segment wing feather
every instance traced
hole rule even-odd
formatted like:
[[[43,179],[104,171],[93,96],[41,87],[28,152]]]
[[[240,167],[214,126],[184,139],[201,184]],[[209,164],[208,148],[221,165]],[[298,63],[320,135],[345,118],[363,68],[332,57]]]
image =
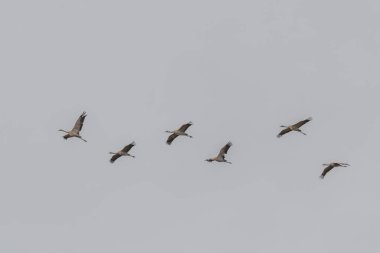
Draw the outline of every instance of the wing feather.
[[[73,128],[73,130],[80,132],[83,126],[84,121],[86,117],[87,116],[85,112],[83,112],[79,117],[76,122]]]
[[[190,123],[183,124],[178,130],[178,131],[183,132],[185,132],[192,124],[192,122],[188,122]]]
[[[223,157],[224,159],[224,155],[228,153],[228,151],[232,145],[231,141],[230,143],[229,141],[220,151],[218,155],[219,156]]]
[[[128,153],[133,146],[135,146],[135,142],[133,142],[125,146],[122,150],[123,152]]]
[[[306,119],[298,122],[295,124],[294,125],[295,128],[299,128],[305,124],[312,120],[312,118],[310,117]]]
[[[174,139],[178,137],[178,135],[173,133],[174,134],[171,134],[168,138],[166,143],[169,145],[171,145],[171,144],[174,140]]]
[[[323,171],[320,177],[321,178],[323,179],[327,173],[333,169],[334,167],[335,166],[331,164],[327,166]]]
[[[111,157],[110,162],[113,163],[120,157],[122,156],[118,153],[116,154],[115,154]]]
[[[284,129],[276,136],[279,138],[284,135],[291,131],[292,130],[288,127]]]

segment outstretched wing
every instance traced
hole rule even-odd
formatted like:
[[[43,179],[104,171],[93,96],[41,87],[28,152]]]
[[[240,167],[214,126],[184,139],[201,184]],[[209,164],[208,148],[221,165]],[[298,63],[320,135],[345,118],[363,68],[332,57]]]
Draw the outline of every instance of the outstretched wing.
[[[77,132],[81,131],[81,130],[83,126],[84,121],[86,117],[87,116],[85,112],[83,112],[79,117],[76,122],[73,128],[73,130],[77,131]]]
[[[305,124],[312,120],[312,118],[310,117],[306,119],[298,122],[295,124],[294,125],[295,128],[299,128]]]
[[[320,176],[321,179],[323,179],[327,173],[333,169],[335,167],[333,166],[335,165],[331,164],[329,165],[325,168]]]
[[[111,157],[110,162],[113,163],[120,157],[122,156],[118,153],[117,153],[115,154]]]
[[[183,132],[185,132],[192,124],[192,122],[188,122],[190,123],[183,124],[178,130],[178,131]]]
[[[218,157],[223,157],[224,159],[224,155],[227,154],[228,151],[232,145],[231,141],[230,143],[229,141],[220,151],[218,155]]]
[[[292,130],[288,127],[284,129],[276,136],[279,138],[285,134],[291,131]]]
[[[136,145],[135,142],[133,142],[129,144],[122,149],[123,152],[128,153],[132,147]]]
[[[172,145],[171,144],[174,140],[174,139],[178,137],[178,135],[173,133],[174,134],[171,134],[168,138],[166,142],[168,145]]]

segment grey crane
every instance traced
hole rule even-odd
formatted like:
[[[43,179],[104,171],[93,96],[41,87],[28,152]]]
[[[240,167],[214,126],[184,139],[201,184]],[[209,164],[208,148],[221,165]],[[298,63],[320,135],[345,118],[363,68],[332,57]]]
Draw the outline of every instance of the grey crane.
[[[172,145],[171,144],[174,140],[176,138],[179,136],[186,136],[190,138],[192,138],[192,136],[187,134],[186,131],[193,123],[192,122],[188,122],[188,123],[182,125],[179,129],[172,131],[164,131],[171,134],[168,138],[166,142],[168,145]]]
[[[67,134],[62,137],[66,140],[69,138],[75,137],[80,139],[86,142],[87,142],[86,140],[81,137],[80,132],[82,129],[84,121],[87,115],[86,112],[83,112],[79,117],[76,122],[72,130],[68,131],[67,131],[60,129],[57,131],[61,131],[66,133]]]
[[[300,130],[300,127],[312,120],[312,117],[310,117],[306,119],[298,122],[292,125],[288,126],[281,125],[280,127],[284,127],[286,129],[284,129],[276,136],[279,138],[284,135],[292,131],[296,131],[305,135],[306,135],[305,133]]]
[[[225,161],[225,156],[232,145],[232,144],[233,143],[229,142],[223,147],[222,147],[218,155],[215,157],[207,159],[204,161],[211,162],[215,161],[218,162],[223,162],[231,164],[232,163],[226,160]]]
[[[119,157],[124,156],[129,156],[135,158],[135,156],[131,155],[128,153],[131,149],[132,147],[136,145],[136,144],[133,140],[133,142],[127,145],[122,149],[116,153],[112,152],[108,152],[111,154],[113,154],[113,155],[110,160],[111,163],[114,163]]]
[[[337,162],[333,162],[328,164],[323,164],[323,166],[327,166],[323,171],[321,175],[320,176],[321,179],[325,179],[324,178],[328,172],[330,172],[333,168],[338,167],[346,167],[350,166],[350,165],[346,163]]]

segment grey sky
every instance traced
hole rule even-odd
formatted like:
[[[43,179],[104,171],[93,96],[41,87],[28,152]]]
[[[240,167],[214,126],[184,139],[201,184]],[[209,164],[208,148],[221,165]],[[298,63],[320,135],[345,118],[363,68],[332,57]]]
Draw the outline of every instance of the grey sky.
[[[378,153],[379,129],[380,2],[375,0],[363,1],[303,1],[299,0],[225,1],[196,0],[192,1],[94,1],[2,0],[0,4],[0,86],[0,153],[0,251],[9,253],[158,252],[170,253],[273,252],[309,253],[330,252],[380,252],[379,157]],[[70,129],[83,110],[88,113],[82,133],[88,144],[74,138],[64,142],[59,128]],[[302,129],[309,135],[291,133],[278,140],[279,125],[292,123],[310,116],[315,119]],[[194,138],[177,138],[171,147],[166,145],[166,130],[171,130],[190,120],[195,124],[188,131]],[[108,151],[115,151],[134,140],[138,144],[132,151],[137,159],[121,158],[111,166]],[[227,157],[233,164],[209,164],[203,160],[215,154],[228,140],[234,143]],[[349,162],[352,167],[335,169],[322,181],[318,178],[323,168],[321,164],[334,160]]]

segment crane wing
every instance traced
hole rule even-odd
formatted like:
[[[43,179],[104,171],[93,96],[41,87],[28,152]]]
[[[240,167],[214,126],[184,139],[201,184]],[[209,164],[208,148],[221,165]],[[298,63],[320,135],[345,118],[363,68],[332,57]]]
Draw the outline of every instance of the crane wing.
[[[110,162],[113,163],[120,157],[122,156],[118,153],[117,153],[115,154],[111,157]]]
[[[284,129],[276,136],[279,138],[285,134],[291,131],[292,130],[288,127]]]
[[[83,112],[79,117],[76,122],[73,128],[73,130],[77,131],[78,132],[82,130],[80,129],[82,129],[85,118],[87,116],[85,112]]]
[[[168,145],[172,145],[171,144],[174,140],[174,139],[178,137],[178,135],[173,133],[174,134],[171,134],[168,138],[166,142]]]
[[[122,150],[123,152],[128,153],[132,147],[136,145],[135,142],[133,142],[125,146]]]
[[[305,124],[312,120],[312,118],[310,117],[306,119],[298,122],[295,124],[294,125],[295,128],[299,128]]]
[[[178,130],[178,131],[183,132],[185,132],[192,124],[192,122],[188,122],[190,123],[183,124]]]
[[[230,143],[229,141],[220,151],[218,155],[218,157],[223,157],[224,159],[224,155],[228,153],[228,151],[232,145],[231,141]]]
[[[323,179],[327,173],[333,169],[335,167],[333,166],[335,165],[331,164],[329,165],[325,168],[320,176],[321,179]]]

